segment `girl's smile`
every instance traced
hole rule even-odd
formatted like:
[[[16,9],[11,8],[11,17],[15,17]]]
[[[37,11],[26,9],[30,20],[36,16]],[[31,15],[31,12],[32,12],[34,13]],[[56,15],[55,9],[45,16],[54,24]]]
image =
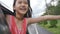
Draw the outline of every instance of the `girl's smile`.
[[[23,12],[27,10],[25,7],[20,7],[20,11],[24,11]]]
[[[27,0],[16,0],[16,3],[14,7],[13,7],[17,14],[18,13],[23,15],[27,13],[26,12],[28,11],[28,4]]]

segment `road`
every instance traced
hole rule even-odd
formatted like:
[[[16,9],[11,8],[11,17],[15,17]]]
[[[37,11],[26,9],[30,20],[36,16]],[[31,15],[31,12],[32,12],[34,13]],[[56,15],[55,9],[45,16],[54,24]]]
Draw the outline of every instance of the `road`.
[[[30,25],[28,28],[29,33],[32,34],[53,34],[53,33],[40,26],[36,25]]]

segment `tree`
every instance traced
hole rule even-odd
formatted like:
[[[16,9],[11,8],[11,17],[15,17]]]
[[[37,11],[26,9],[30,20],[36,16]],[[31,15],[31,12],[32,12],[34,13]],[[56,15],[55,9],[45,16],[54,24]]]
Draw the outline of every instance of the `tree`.
[[[55,15],[59,13],[56,13],[58,9],[57,8],[56,6],[52,6],[51,3],[52,2],[54,2],[54,0],[50,0],[52,1],[48,4],[46,2],[46,7],[47,7],[45,15],[47,14],[48,15]],[[51,26],[49,27],[56,27],[57,21],[58,20],[50,20],[50,24]],[[46,1],[47,0],[45,0],[45,1]]]

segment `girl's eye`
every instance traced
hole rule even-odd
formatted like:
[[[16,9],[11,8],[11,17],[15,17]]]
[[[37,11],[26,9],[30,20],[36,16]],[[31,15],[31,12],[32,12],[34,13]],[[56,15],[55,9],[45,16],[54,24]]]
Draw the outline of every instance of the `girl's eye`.
[[[20,4],[23,2],[18,2]]]
[[[28,4],[28,2],[17,2],[20,4],[25,3],[23,4]]]
[[[26,4],[28,4],[28,2],[23,2]]]
[[[19,2],[20,5],[22,2]]]

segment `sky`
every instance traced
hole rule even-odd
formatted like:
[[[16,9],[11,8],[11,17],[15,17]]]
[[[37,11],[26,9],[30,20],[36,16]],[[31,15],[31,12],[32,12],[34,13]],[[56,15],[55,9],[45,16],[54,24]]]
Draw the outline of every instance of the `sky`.
[[[33,12],[32,15],[34,17],[36,17],[40,15],[40,16],[45,13],[45,7],[46,9],[45,0],[30,0],[30,4],[33,11],[31,12]],[[13,7],[12,9],[13,5],[12,7],[13,3],[14,0],[0,0],[2,2],[6,5],[8,6],[4,6],[7,8],[12,11],[13,11]],[[47,0],[47,4],[48,3],[52,0]]]

